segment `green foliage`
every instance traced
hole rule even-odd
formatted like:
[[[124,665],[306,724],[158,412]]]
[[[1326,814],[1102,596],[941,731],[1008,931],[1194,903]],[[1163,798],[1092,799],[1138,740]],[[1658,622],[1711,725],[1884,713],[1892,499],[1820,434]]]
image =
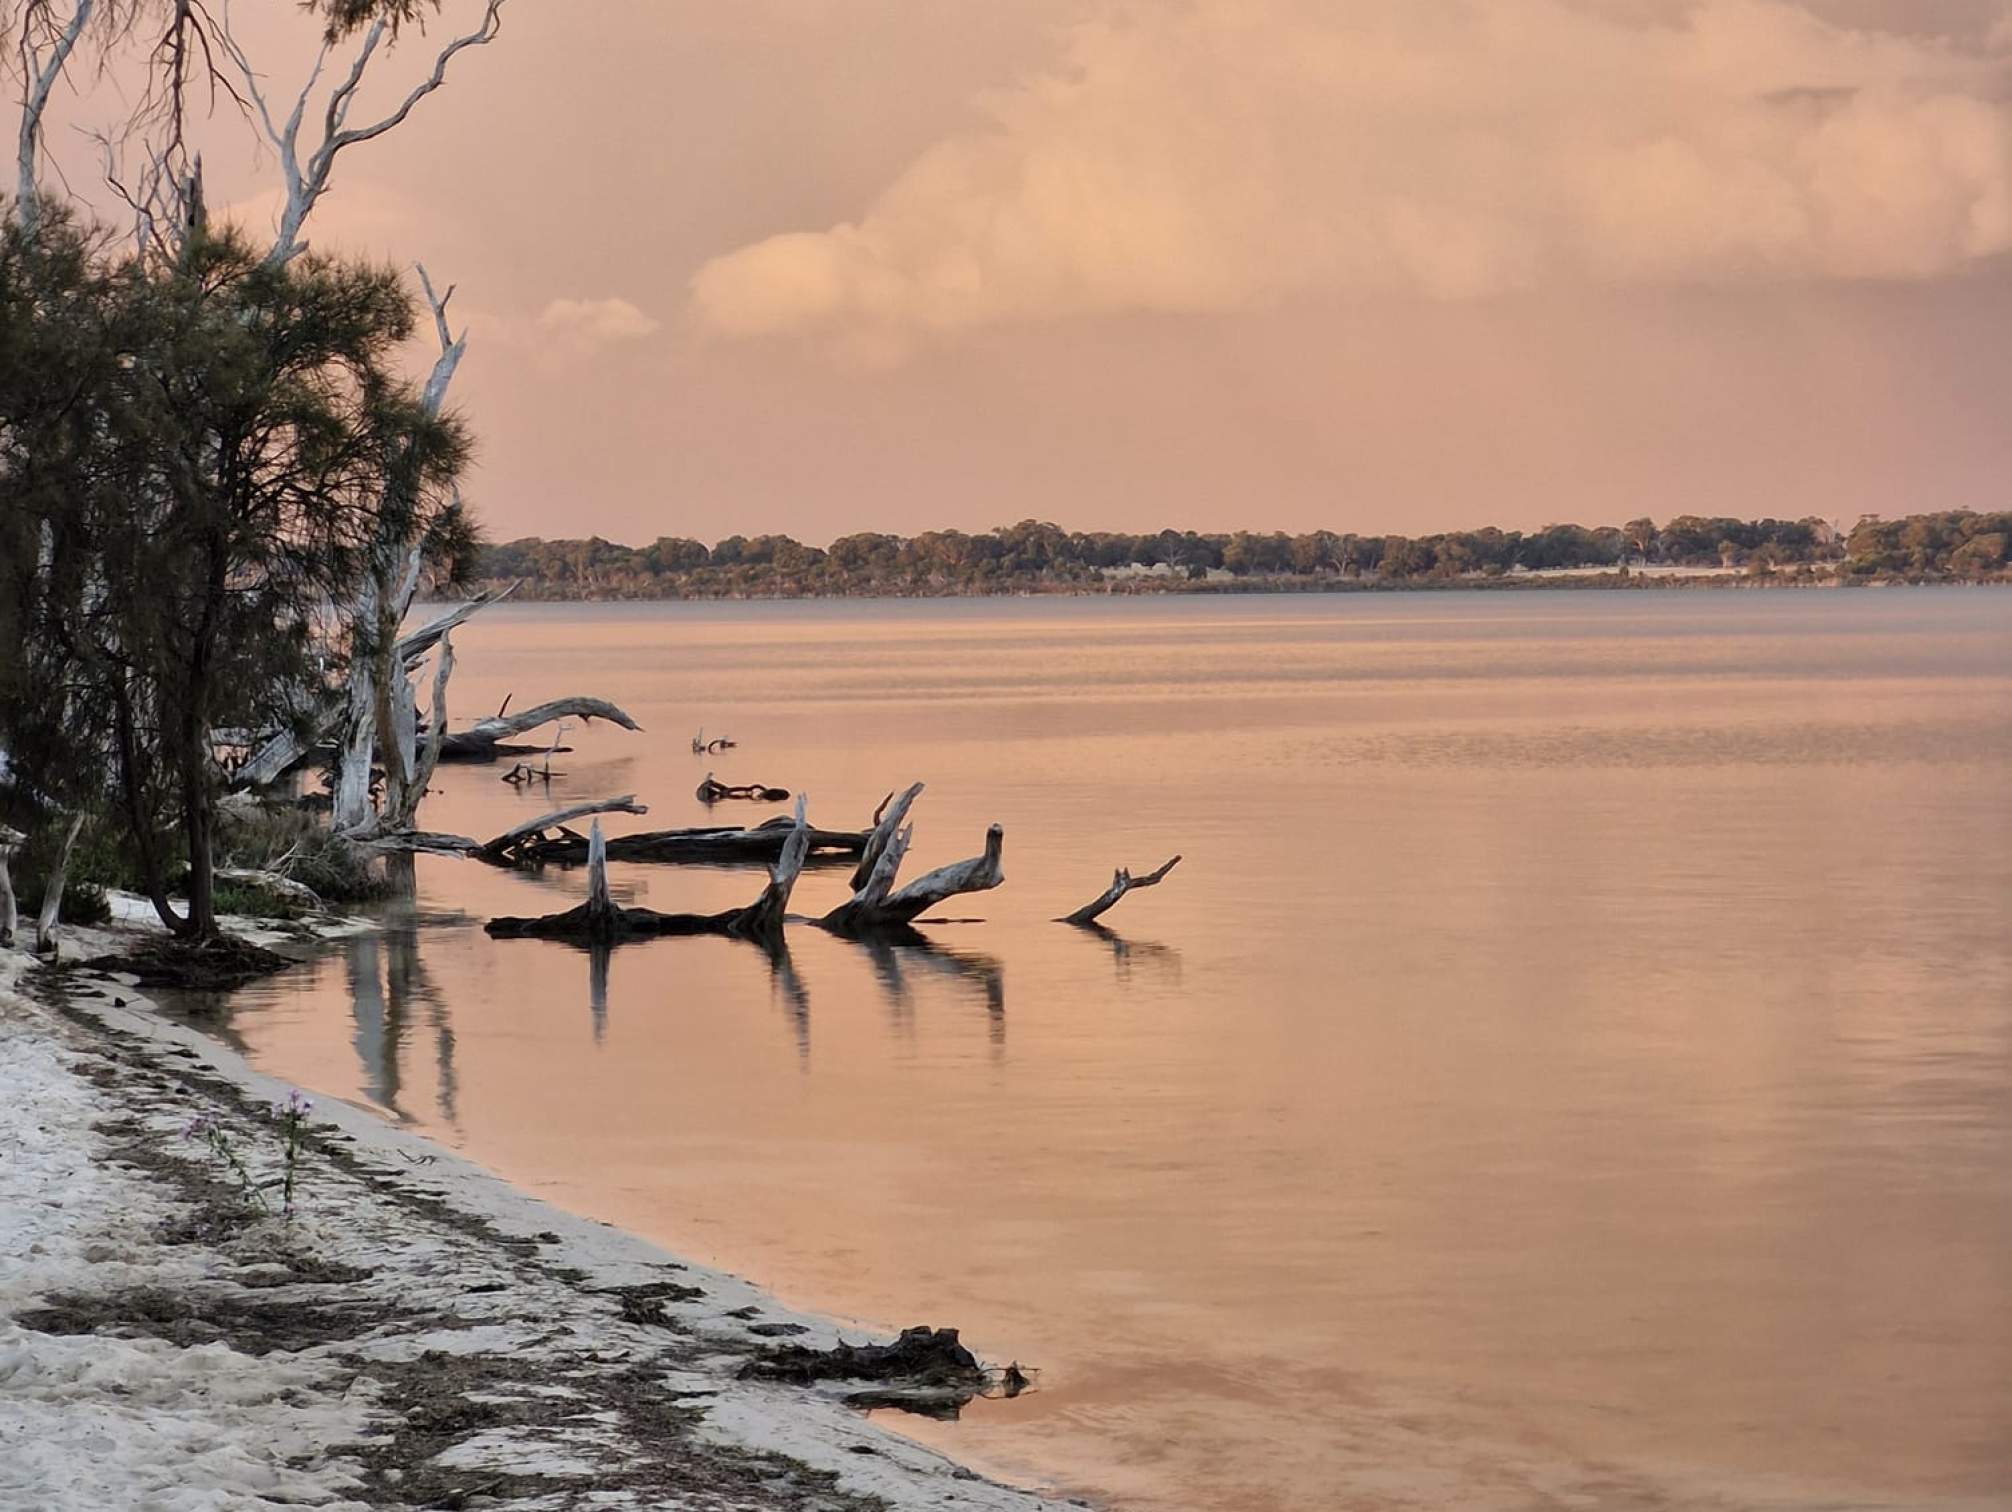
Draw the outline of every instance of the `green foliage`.
[[[219,849],[235,863],[247,869],[275,871],[307,887],[328,904],[373,901],[389,896],[393,888],[381,869],[352,846],[337,840],[317,815],[297,806],[273,804],[243,810],[232,808],[222,814],[219,827]]]
[[[95,800],[112,781],[140,873],[161,891],[169,868],[162,832],[176,826],[191,875],[191,918],[167,921],[198,935],[214,928],[209,881],[218,768],[213,730],[270,728],[295,716],[295,691],[328,673],[331,650],[317,630],[322,606],[352,597],[375,540],[421,537],[447,562],[472,558],[477,537],[450,501],[468,446],[458,423],[429,414],[399,371],[399,349],[414,330],[413,304],[392,270],[307,256],[274,267],[233,234],[198,235],[175,260],[124,258],[51,212],[31,235],[11,226],[0,243],[0,574],[0,737],[21,783],[49,803]]]

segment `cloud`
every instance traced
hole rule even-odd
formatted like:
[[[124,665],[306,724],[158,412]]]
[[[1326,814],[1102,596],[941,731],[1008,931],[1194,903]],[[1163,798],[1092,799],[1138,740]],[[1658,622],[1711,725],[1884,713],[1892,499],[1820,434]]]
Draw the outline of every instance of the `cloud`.
[[[599,347],[638,341],[660,330],[660,322],[626,299],[612,297],[596,300],[554,299],[542,310],[537,322],[541,329],[578,346]]]
[[[690,283],[691,305],[701,327],[728,336],[800,334],[876,351],[991,324],[1139,311],[1225,313],[1307,296],[1382,292],[1460,300],[1543,286],[1934,279],[2012,248],[2012,135],[2006,38],[1953,41],[1844,27],[1783,0],[1351,0],[1194,0],[1109,10],[1069,30],[1058,66],[984,102],[988,125],[932,145],[848,223],[773,236],[707,261]]]

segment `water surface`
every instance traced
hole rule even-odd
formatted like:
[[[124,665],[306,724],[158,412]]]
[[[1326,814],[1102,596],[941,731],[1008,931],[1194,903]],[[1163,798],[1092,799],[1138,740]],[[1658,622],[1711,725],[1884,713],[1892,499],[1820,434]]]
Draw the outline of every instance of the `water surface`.
[[[913,946],[864,947],[796,929],[786,963],[725,939],[629,944],[604,968],[563,944],[488,941],[480,918],[569,907],[583,878],[421,860],[418,929],[407,924],[240,995],[224,1028],[271,1072],[378,1106],[557,1201],[767,1282],[790,1302],[882,1324],[956,1323],[986,1356],[1040,1367],[1040,1391],[906,1428],[991,1469],[1139,1508],[2002,1508],[2012,1490],[2012,593],[1562,593],[753,605],[502,606],[456,633],[455,719],[573,691],[613,697],[648,731],[576,730],[550,791],[514,792],[489,768],[444,768],[426,824],[480,835],[585,794],[640,793],[652,828],[707,821],[691,792],[704,773],[809,790],[814,821],[856,827],[888,790],[923,778],[910,873],[976,852],[987,822],[1004,824],[1007,883]],[[626,901],[716,910],[755,895],[757,871],[615,867]],[[1179,851],[1183,865],[1088,933],[1048,922],[1098,893],[1118,863],[1145,870]],[[844,870],[808,874],[797,907],[820,912],[844,896]],[[708,759],[688,753],[699,726],[740,743]]]

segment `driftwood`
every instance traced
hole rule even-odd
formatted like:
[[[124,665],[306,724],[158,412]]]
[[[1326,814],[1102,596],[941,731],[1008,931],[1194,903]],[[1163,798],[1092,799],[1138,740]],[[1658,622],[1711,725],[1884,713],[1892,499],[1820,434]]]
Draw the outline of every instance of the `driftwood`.
[[[924,789],[924,783],[916,782],[897,797],[890,792],[875,812],[873,829],[850,882],[855,893],[864,886],[889,846],[893,842],[910,807]]]
[[[58,926],[61,904],[67,881],[67,869],[75,842],[84,822],[84,813],[74,813],[66,829],[52,869],[46,882],[37,924],[36,951],[41,954],[56,954],[59,948]]]
[[[903,827],[888,834],[866,877],[849,900],[817,921],[821,926],[841,934],[856,934],[909,924],[926,911],[955,895],[995,888],[1005,880],[1001,866],[1004,830],[996,823],[988,828],[984,851],[978,856],[937,869],[896,890],[893,884],[912,840],[912,827]],[[917,783],[887,810],[868,844],[869,849],[906,809],[921,788]],[[861,870],[868,870],[863,856]]]
[[[801,798],[790,832],[762,894],[748,907],[713,914],[663,913],[643,908],[625,908],[613,903],[607,880],[607,844],[596,820],[588,838],[588,897],[584,903],[562,913],[531,918],[502,917],[490,920],[486,932],[498,938],[554,938],[606,946],[626,939],[661,936],[722,935],[779,945],[788,900],[807,853],[808,832]]]
[[[363,843],[369,849],[384,853],[424,852],[470,856],[499,866],[514,866],[535,858],[534,848],[549,830],[562,829],[568,821],[602,812],[648,813],[647,806],[638,804],[633,794],[614,798],[593,800],[552,811],[521,823],[486,842],[448,833],[402,830],[373,837]]]
[[[465,730],[447,732],[441,742],[440,760],[474,762],[495,760],[499,755],[512,755],[557,750],[556,742],[551,748],[508,745],[510,738],[555,721],[577,718],[589,721],[600,717],[633,732],[642,728],[625,712],[608,700],[578,696],[552,700],[512,714],[502,713],[476,722]]]
[[[708,805],[722,800],[741,799],[765,802],[785,802],[790,796],[789,790],[760,784],[732,785],[719,783],[709,771],[705,779],[698,785],[695,795],[699,801]]]
[[[738,743],[729,737],[717,737],[708,741],[702,727],[692,741],[691,746],[693,754],[709,754],[725,749],[734,749]]]
[[[22,832],[0,824],[0,948],[8,948],[13,945],[18,923],[17,902],[11,876],[11,858],[28,837]]]
[[[1056,922],[1086,927],[1111,908],[1130,891],[1156,885],[1183,859],[1178,853],[1154,871],[1135,878],[1126,868],[1121,867],[1116,870],[1111,885],[1096,899]]]
[[[776,861],[793,833],[793,821],[779,816],[757,827],[696,827],[614,836],[606,840],[608,859],[632,862],[721,864]],[[558,833],[523,842],[516,852],[525,863],[579,864],[587,860],[587,840],[575,832],[561,828]],[[807,863],[834,857],[859,856],[869,837],[864,832],[824,830],[810,826],[807,830]]]

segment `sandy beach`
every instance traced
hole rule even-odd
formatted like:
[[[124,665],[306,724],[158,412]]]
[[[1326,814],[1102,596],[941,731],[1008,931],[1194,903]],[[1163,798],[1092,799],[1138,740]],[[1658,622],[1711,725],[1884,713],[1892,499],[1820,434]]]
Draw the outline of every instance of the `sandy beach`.
[[[827,1350],[841,1341],[831,1320],[784,1311],[752,1283],[685,1262],[615,1228],[554,1210],[450,1152],[341,1102],[316,1101],[292,1219],[251,1209],[227,1165],[187,1131],[196,1119],[213,1122],[257,1184],[277,1179],[282,1155],[270,1109],[295,1089],[254,1073],[230,1051],[160,1014],[124,977],[73,965],[56,972],[13,950],[0,961],[0,1506],[49,1509],[325,1507],[973,1508],[1016,1512],[1057,1503],[997,1485],[875,1425],[842,1399],[862,1382],[803,1385],[747,1377],[789,1345]],[[70,931],[66,958],[90,959],[134,934]]]

